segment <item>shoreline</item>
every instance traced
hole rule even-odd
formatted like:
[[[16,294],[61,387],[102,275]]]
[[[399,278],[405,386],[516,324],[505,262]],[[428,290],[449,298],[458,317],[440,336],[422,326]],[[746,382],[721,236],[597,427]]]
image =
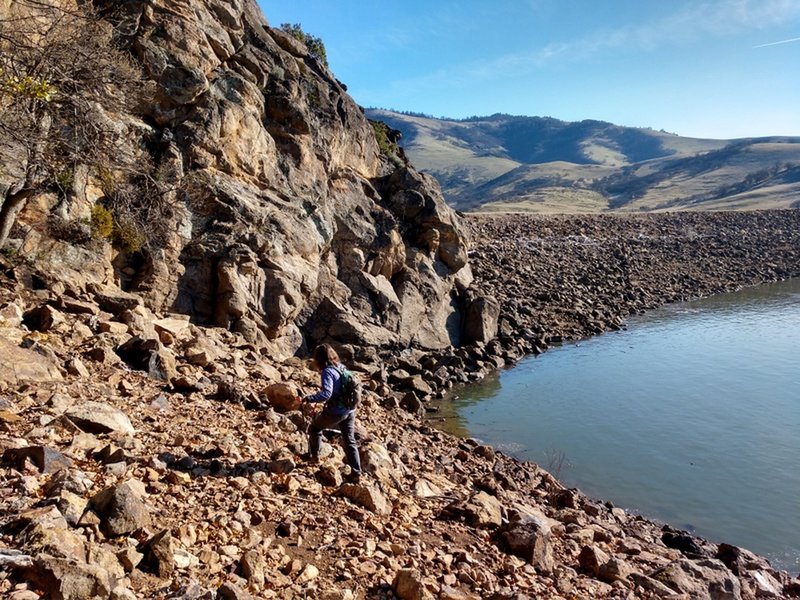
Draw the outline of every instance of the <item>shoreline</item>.
[[[592,473],[602,473],[607,461],[597,462],[587,473],[585,460],[564,460],[563,451],[559,460],[557,449],[566,448],[566,458],[575,458],[569,439],[575,436],[576,429],[557,425],[557,433],[547,437],[547,444],[538,438],[550,429],[546,424],[552,418],[561,419],[559,394],[552,391],[553,377],[547,365],[536,366],[539,360],[546,360],[547,352],[542,356],[526,356],[517,363],[487,376],[484,382],[460,385],[451,389],[446,396],[429,409],[428,422],[439,429],[462,439],[471,437],[496,448],[519,460],[527,460],[549,471],[565,486],[573,487],[599,502],[609,501],[629,512],[673,527],[684,528],[696,536],[711,540],[733,542],[748,548],[759,548],[759,553],[769,557],[775,567],[791,572],[797,569],[797,548],[792,548],[794,539],[785,537],[777,540],[773,537],[757,535],[748,538],[749,532],[740,530],[726,532],[716,526],[718,521],[705,522],[705,527],[698,531],[690,523],[697,525],[693,517],[680,516],[682,509],[679,502],[665,503],[663,498],[656,499],[649,495],[650,505],[630,499],[630,488],[639,484],[639,480],[625,482],[627,494],[620,494],[616,486],[603,485],[603,476],[593,478]],[[615,333],[613,338],[603,341],[594,336],[566,342],[553,346],[549,351],[558,350],[561,355],[559,361],[564,359],[564,352],[576,352],[585,358],[579,364],[586,366],[606,351],[625,342],[625,336],[642,326],[642,320],[649,322],[649,315],[654,311],[660,315],[678,313],[702,311],[695,303],[716,298],[711,296],[682,303],[668,304],[632,317],[620,332],[603,332],[600,337]],[[724,294],[750,294],[763,287],[785,286],[783,294],[791,294],[797,287],[800,277],[777,282],[770,282]],[[535,433],[514,426],[517,413],[524,424],[526,419],[545,424],[540,430],[532,423]],[[580,424],[577,429],[592,428],[592,424],[578,412],[569,420]],[[515,402],[507,387],[516,391],[527,402]],[[562,367],[558,374],[568,381],[573,371]],[[569,406],[573,406],[580,394],[573,391],[568,394]],[[779,514],[774,507],[768,512],[790,518],[785,505]],[[545,386],[537,385],[534,380],[545,376],[550,385]],[[578,466],[571,473],[560,470],[561,461],[566,466]],[[624,377],[625,369],[614,370],[615,378]],[[584,396],[595,397],[585,384],[581,389],[587,390]],[[742,499],[739,507],[750,506],[751,501]],[[625,386],[616,386],[615,391],[625,394]],[[614,425],[610,424],[611,429],[609,440],[615,437]],[[620,471],[611,469],[615,477],[624,477]],[[527,398],[537,407],[545,406],[539,409],[528,407]],[[602,440],[593,438],[596,446],[602,446]],[[554,407],[552,413],[546,408],[550,403]],[[585,459],[586,455],[578,449],[577,453]],[[508,375],[514,369],[520,369],[518,373]],[[755,534],[758,528],[747,528]],[[647,427],[647,418],[640,424]],[[631,381],[638,382],[640,374]],[[661,325],[663,316],[656,319]],[[626,355],[614,354],[619,359]],[[723,501],[718,496],[714,503]],[[586,445],[576,444],[584,450]],[[604,362],[605,367],[614,367]],[[645,445],[646,439],[639,437]],[[699,499],[693,496],[695,504]]]
[[[757,212],[628,214],[620,215],[466,215],[472,238],[470,260],[475,278],[473,285],[494,308],[478,315],[482,328],[493,333],[490,339],[439,352],[412,352],[410,375],[422,374],[431,389],[419,389],[410,378],[396,378],[392,383],[422,399],[442,396],[454,385],[475,382],[494,370],[512,365],[529,354],[538,355],[554,343],[577,340],[624,327],[627,317],[674,302],[698,299],[759,284],[800,277],[800,210],[774,210]],[[405,368],[409,362],[387,358],[388,365]]]
[[[499,600],[601,598],[742,598],[800,596],[800,580],[744,549],[703,540],[568,489],[535,463],[522,462],[475,441],[441,433],[420,419],[427,401],[459,379],[473,380],[521,357],[524,349],[567,338],[591,324],[612,323],[617,312],[576,310],[573,299],[593,307],[593,297],[611,298],[625,278],[593,288],[578,278],[588,273],[600,276],[620,264],[600,261],[625,245],[605,221],[565,216],[547,223],[556,244],[535,243],[539,264],[518,253],[503,261],[503,234],[516,244],[528,221],[484,223],[484,241],[475,245],[476,275],[488,296],[500,299],[496,340],[433,355],[408,350],[365,378],[367,391],[358,419],[365,476],[360,484],[343,484],[344,454],[336,441],[326,445],[321,466],[302,462],[307,417],[284,402],[298,387],[315,387],[318,378],[298,359],[273,364],[229,332],[151,314],[135,296],[112,290],[65,295],[62,289],[27,289],[24,265],[3,265],[0,281],[0,351],[13,358],[17,371],[0,376],[0,527],[0,592],[16,600],[28,600],[36,590],[60,588],[64,598],[178,598],[319,598],[326,600],[370,598]],[[743,234],[752,250],[717,287],[772,273],[796,272],[800,250],[800,210],[779,233]],[[149,355],[160,367],[149,375],[123,362],[121,347]],[[626,300],[626,310],[652,301],[642,294]],[[585,230],[577,245],[569,231],[578,219]],[[689,280],[676,279],[671,294],[684,294]],[[585,243],[587,238],[612,239],[607,248]],[[664,239],[644,243],[635,238],[646,250],[662,246]],[[735,217],[729,229],[753,223]],[[644,292],[659,279],[655,277],[639,286]],[[172,372],[168,382],[158,380],[162,370]],[[627,260],[635,268],[640,255],[629,254]],[[132,341],[155,337],[161,345]],[[587,247],[599,259],[587,263]],[[759,268],[765,254],[774,265]],[[508,271],[525,266],[515,280]],[[91,416],[80,409],[93,401]],[[564,260],[563,248],[576,249]]]

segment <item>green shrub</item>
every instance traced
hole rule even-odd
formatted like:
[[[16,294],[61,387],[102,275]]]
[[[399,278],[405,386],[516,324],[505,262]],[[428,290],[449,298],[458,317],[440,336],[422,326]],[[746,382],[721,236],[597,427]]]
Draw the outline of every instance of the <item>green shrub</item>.
[[[58,172],[55,176],[55,183],[61,192],[66,194],[74,189],[74,170],[67,168]]]
[[[90,226],[93,237],[103,239],[110,239],[114,231],[114,221],[112,213],[105,207],[99,204],[97,204],[92,207],[90,215]]]
[[[292,24],[288,23],[282,23],[280,29],[306,45],[309,53],[321,63],[327,67],[328,65],[327,55],[325,46],[321,38],[309,34],[304,31],[299,23]]]
[[[370,124],[372,125],[377,143],[382,154],[390,158],[396,156],[398,151],[398,147],[396,143],[390,141],[389,136],[389,128],[384,122],[369,120]]]
[[[124,221],[114,223],[113,236],[113,243],[116,248],[124,252],[129,253],[139,252],[143,247],[146,241],[145,237],[131,221],[124,220]]]

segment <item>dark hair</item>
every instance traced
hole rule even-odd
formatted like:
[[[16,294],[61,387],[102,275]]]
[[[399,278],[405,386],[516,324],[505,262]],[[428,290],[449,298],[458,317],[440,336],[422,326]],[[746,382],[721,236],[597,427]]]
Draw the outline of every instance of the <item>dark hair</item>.
[[[339,361],[339,357],[335,350],[329,344],[320,344],[315,349],[313,353],[313,359],[320,370],[324,369],[338,363]]]

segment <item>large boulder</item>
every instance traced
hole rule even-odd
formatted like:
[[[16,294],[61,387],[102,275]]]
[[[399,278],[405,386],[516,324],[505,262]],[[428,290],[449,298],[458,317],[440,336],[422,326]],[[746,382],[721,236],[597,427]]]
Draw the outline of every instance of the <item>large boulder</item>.
[[[132,480],[118,485],[106,488],[91,498],[90,506],[103,519],[102,524],[108,535],[115,537],[129,534],[137,530],[146,528],[151,525],[150,512],[142,498],[144,492],[143,485],[139,482]]]
[[[84,431],[90,433],[114,433],[132,434],[136,431],[125,413],[105,403],[94,401],[88,401],[69,408],[63,414]]]
[[[496,534],[501,544],[508,552],[525,560],[543,572],[551,572],[555,565],[552,542],[552,535],[555,522],[536,509],[529,507],[522,509],[516,508],[512,511],[510,520]],[[599,572],[600,565],[592,565],[591,569],[593,573]]]
[[[468,298],[464,315],[464,342],[480,342],[485,343],[490,341],[496,337],[498,330],[498,321],[500,313],[500,304],[496,299],[483,295],[475,295]]]
[[[72,466],[72,460],[63,454],[51,448],[44,446],[27,446],[29,447],[7,449],[3,454],[3,461],[10,463],[17,468],[21,469],[27,459],[31,461],[41,472],[49,474]]]
[[[33,567],[26,572],[25,578],[32,583],[34,587],[46,593],[47,597],[59,600],[108,600],[112,591],[116,586],[116,580],[103,568],[95,564],[89,564],[75,557],[56,557],[45,554],[41,554],[34,559]]]
[[[63,377],[56,363],[51,356],[30,349],[22,348],[7,340],[0,335],[0,381],[16,385],[22,382],[45,382],[62,380]]]
[[[654,572],[651,577],[663,583],[678,593],[685,594],[694,599],[701,600],[742,600],[740,581],[735,576],[721,561],[714,559],[691,560],[686,558],[682,558],[668,564]]]

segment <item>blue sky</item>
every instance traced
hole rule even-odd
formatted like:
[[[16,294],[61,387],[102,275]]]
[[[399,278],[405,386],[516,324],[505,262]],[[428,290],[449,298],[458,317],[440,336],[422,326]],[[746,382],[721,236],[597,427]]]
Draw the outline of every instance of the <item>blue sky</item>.
[[[324,39],[331,68],[359,104],[422,112],[436,116],[462,117],[497,113],[553,117],[566,120],[599,119],[623,125],[659,128],[685,136],[722,138],[800,134],[800,0],[465,0],[373,0],[259,0],[270,25],[300,22],[306,31]]]

